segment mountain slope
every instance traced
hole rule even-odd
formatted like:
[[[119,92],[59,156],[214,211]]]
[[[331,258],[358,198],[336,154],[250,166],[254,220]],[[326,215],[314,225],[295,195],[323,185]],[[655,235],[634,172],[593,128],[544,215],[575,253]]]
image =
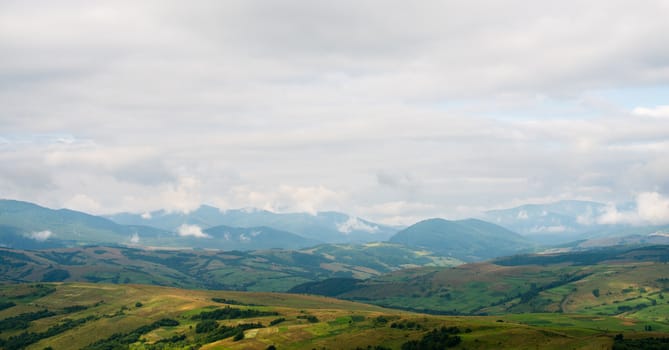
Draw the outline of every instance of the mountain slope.
[[[466,261],[476,261],[511,254],[531,248],[531,244],[523,237],[500,226],[479,220],[473,219],[454,221],[439,219],[428,219],[415,224],[397,233],[389,241],[413,247],[424,248],[447,256],[451,256]]]
[[[305,238],[293,233],[266,227],[239,228],[224,226],[215,226],[203,231],[198,227],[185,229],[178,227],[172,231],[145,225],[148,223],[140,221],[129,225],[122,225],[105,218],[67,209],[54,210],[26,202],[7,200],[0,200],[0,246],[22,249],[40,249],[91,244],[123,244],[137,246],[185,248],[202,248],[232,250],[252,250],[276,248],[297,249],[316,245],[323,242],[313,239]],[[203,213],[212,212],[210,208]]]
[[[7,228],[11,227],[11,233],[9,229],[0,230],[0,240],[7,240],[13,234],[19,233],[25,237],[41,242],[50,241],[56,242],[61,241],[67,241],[80,243],[120,243],[127,242],[132,234],[139,231],[143,234],[152,232],[156,229],[147,229],[145,233],[141,226],[132,228],[117,224],[110,220],[80,212],[67,209],[56,210],[43,207],[31,203],[12,200],[0,200],[0,224]]]
[[[314,215],[306,213],[275,213],[264,210],[252,209],[228,210],[222,211],[214,207],[203,205],[196,210],[188,213],[157,211],[142,215],[138,214],[123,213],[108,216],[108,218],[120,224],[129,225],[147,225],[169,230],[175,231],[183,224],[196,225],[203,229],[221,225],[246,228],[263,226],[294,233],[307,238],[328,243],[383,241],[395,233],[397,229],[340,213],[332,212],[320,212]]]

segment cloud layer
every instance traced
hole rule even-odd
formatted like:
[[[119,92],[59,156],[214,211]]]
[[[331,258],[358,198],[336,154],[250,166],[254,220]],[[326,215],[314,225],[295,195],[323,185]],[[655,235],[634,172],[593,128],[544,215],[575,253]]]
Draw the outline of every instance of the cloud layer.
[[[210,238],[212,237],[202,231],[201,227],[194,225],[182,224],[178,229],[177,231],[179,236],[186,237],[191,236],[189,237],[202,238]]]
[[[34,232],[30,233],[29,237],[40,242],[45,241],[50,238],[53,234],[50,230],[46,230],[42,231]]]
[[[419,3],[392,1],[285,1],[274,3],[247,0],[190,4],[172,1],[98,3],[86,1],[39,2],[39,6],[23,1],[3,1],[0,13],[0,163],[0,196],[101,213],[121,211],[147,212],[158,208],[187,212],[206,202],[222,208],[256,207],[277,211],[337,210],[388,223],[407,223],[430,216],[459,218],[490,208],[562,199],[586,199],[618,203],[656,192],[660,199],[646,198],[651,206],[643,220],[659,222],[664,215],[661,200],[669,194],[669,128],[666,97],[669,93],[669,46],[663,44],[669,25],[664,16],[669,10],[666,1],[646,1],[643,6],[625,1],[556,2],[423,1]]]
[[[609,204],[601,215],[597,219],[597,223],[604,224],[621,224],[644,225],[664,225],[669,224],[669,197],[666,197],[656,192],[643,192],[638,195],[636,199],[636,204],[634,210],[619,210],[613,204]]]

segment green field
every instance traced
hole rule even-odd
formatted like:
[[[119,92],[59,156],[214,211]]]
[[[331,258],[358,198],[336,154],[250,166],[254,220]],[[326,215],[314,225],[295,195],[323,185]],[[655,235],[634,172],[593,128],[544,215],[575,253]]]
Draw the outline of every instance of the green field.
[[[422,345],[443,342],[435,348],[477,349],[581,349],[642,348],[648,343],[669,340],[669,280],[668,247],[643,247],[569,254],[519,256],[452,267],[408,268],[381,275],[383,260],[373,254],[391,250],[408,252],[401,247],[384,245],[357,247],[331,245],[297,252],[277,250],[258,253],[191,251],[148,251],[115,247],[89,247],[36,251],[0,250],[1,271],[6,282],[0,285],[0,349],[145,349],[266,349],[273,345],[279,349],[426,349]],[[289,294],[272,292],[305,281],[311,282],[309,290],[331,293],[340,299],[304,294]],[[364,280],[350,278],[352,271],[365,271],[375,277]],[[342,269],[349,272],[342,277],[315,282],[318,278],[336,276]],[[43,281],[16,283],[11,279]],[[247,291],[222,290],[229,286]],[[211,285],[220,290],[206,290]]]
[[[669,336],[669,330],[664,322],[644,322],[624,316],[610,316],[550,313],[495,316],[436,316],[386,309],[375,306],[316,296],[270,293],[211,291],[198,291],[143,285],[120,285],[73,283],[58,284],[5,284],[0,287],[0,301],[16,304],[0,311],[0,321],[46,309],[54,314],[29,321],[26,328],[1,330],[0,345],[9,350],[10,339],[24,333],[44,334],[55,326],[82,322],[72,327],[27,345],[26,349],[80,349],[90,345],[118,334],[138,334],[137,339],[123,346],[130,349],[179,349],[197,345],[204,349],[266,349],[272,344],[278,349],[350,349],[380,346],[398,350],[408,341],[421,339],[432,330],[442,327],[456,327],[460,341],[455,349],[488,349],[493,348],[516,349],[610,349],[616,334],[622,333],[626,338]],[[249,317],[212,321],[220,329],[236,329],[242,324],[259,324],[263,327],[242,330],[243,338],[229,336],[209,343],[205,340],[214,333],[196,333],[201,316],[228,307],[250,313]],[[163,319],[173,320],[174,324],[154,326]],[[643,327],[652,326],[651,332]]]
[[[586,314],[604,316],[623,316],[641,321],[658,322],[669,322],[664,312],[669,306],[669,274],[669,264],[663,261],[669,254],[669,247],[645,247],[616,251],[584,253],[577,256],[562,255],[550,256],[536,256],[535,260],[526,256],[515,257],[500,261],[467,264],[449,268],[420,268],[400,270],[353,284],[349,288],[331,296],[389,307],[430,313],[460,315],[497,315],[521,313],[549,313]],[[321,290],[319,285],[309,284],[308,292],[317,293]],[[294,291],[302,292],[304,288],[295,287]],[[321,285],[327,285],[329,281],[322,281]]]

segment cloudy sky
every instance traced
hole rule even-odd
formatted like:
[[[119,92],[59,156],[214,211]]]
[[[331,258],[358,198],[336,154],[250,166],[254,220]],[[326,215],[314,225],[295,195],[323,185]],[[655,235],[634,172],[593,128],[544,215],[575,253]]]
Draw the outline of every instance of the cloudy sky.
[[[661,1],[377,1],[48,1],[2,0],[0,10],[0,197],[31,201],[51,207],[66,207],[95,213],[142,212],[161,208],[188,212],[203,203],[228,208],[257,207],[280,212],[337,210],[386,223],[409,223],[424,217],[462,218],[489,209],[566,199],[583,199],[610,203],[639,202],[660,222],[669,221],[669,1]]]

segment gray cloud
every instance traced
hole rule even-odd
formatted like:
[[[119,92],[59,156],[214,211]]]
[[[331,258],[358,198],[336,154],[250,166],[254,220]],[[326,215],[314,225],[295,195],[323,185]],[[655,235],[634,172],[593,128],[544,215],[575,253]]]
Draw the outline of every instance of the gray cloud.
[[[668,195],[666,100],[636,100],[624,91],[643,88],[658,96],[669,89],[669,47],[661,44],[668,29],[666,1],[650,1],[641,6],[624,1],[564,2],[485,2],[425,1],[416,4],[396,1],[291,1],[276,3],[253,1],[203,1],[188,5],[175,1],[97,3],[85,1],[43,2],[4,1],[0,6],[0,160],[12,166],[0,168],[0,196],[100,212],[127,210],[142,212],[153,209],[190,210],[204,202],[227,208],[255,206],[276,210],[337,210],[398,224],[428,216],[460,217],[493,207],[568,198],[625,202],[647,192]],[[628,99],[611,98],[611,90]]]

